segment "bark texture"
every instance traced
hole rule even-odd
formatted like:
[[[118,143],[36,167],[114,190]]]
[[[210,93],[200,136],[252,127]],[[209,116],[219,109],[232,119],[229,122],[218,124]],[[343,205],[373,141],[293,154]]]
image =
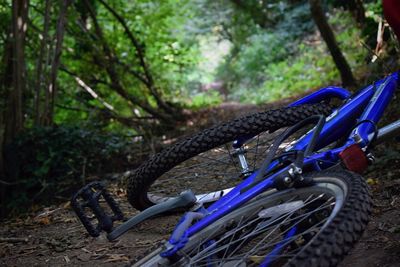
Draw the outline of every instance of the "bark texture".
[[[340,73],[343,86],[354,86],[356,83],[350,67],[343,54],[338,44],[334,35],[333,31],[328,23],[327,18],[322,8],[321,4],[319,0],[309,0],[311,12],[313,18],[320,32],[322,37],[327,45],[336,66]]]
[[[3,69],[2,78],[2,93],[4,97],[1,113],[0,126],[0,176],[6,183],[10,182],[12,183],[18,179],[18,173],[13,170],[13,166],[18,163],[11,160],[9,160],[14,152],[9,147],[14,138],[23,130],[24,120],[24,116],[23,109],[24,101],[23,97],[26,90],[26,76],[25,53],[25,40],[27,28],[29,0],[14,0],[12,3],[12,15],[10,33],[7,39],[4,52],[3,62],[7,64]],[[2,204],[0,207],[0,217],[5,214],[4,199],[6,192],[6,186],[0,187],[0,199]]]

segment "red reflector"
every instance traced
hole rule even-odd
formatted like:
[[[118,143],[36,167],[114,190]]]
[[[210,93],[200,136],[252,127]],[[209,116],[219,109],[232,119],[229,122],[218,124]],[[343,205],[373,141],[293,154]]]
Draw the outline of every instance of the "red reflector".
[[[339,156],[348,170],[358,173],[362,173],[368,166],[368,160],[365,154],[357,143],[349,146],[341,152],[340,151]]]

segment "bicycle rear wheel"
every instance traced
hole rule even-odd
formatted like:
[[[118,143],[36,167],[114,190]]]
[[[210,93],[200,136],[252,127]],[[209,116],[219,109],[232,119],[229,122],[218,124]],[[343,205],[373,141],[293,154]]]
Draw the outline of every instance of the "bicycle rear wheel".
[[[232,187],[239,183],[245,174],[249,174],[256,170],[264,158],[271,142],[279,133],[278,129],[290,126],[312,115],[321,114],[328,115],[332,109],[326,104],[321,104],[299,106],[274,110],[252,114],[212,128],[199,133],[168,148],[152,158],[130,174],[127,185],[128,199],[133,207],[142,210],[150,206],[176,196],[184,190],[191,189],[196,195],[198,200],[205,202],[215,201]],[[232,141],[244,136],[254,136],[243,147],[248,169],[244,171],[239,159],[238,152],[232,148]]]
[[[180,252],[178,261],[172,262],[158,255],[164,248],[162,247],[150,254],[135,265],[156,266],[297,266],[336,266],[343,257],[360,237],[366,226],[371,208],[371,201],[366,183],[361,176],[342,170],[335,170],[312,174],[315,184],[305,188],[277,191],[273,190],[258,197],[242,207],[225,216],[193,236]]]

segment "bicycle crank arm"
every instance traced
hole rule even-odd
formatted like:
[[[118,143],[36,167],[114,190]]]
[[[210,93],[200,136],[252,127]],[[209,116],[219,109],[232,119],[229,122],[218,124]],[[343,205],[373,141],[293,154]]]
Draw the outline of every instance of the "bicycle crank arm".
[[[179,208],[184,208],[192,206],[196,203],[196,197],[191,190],[183,191],[177,198],[172,198],[164,202],[160,203],[148,208],[137,215],[129,219],[129,220],[117,227],[107,235],[108,240],[110,241],[114,240],[123,234],[136,225],[145,220],[156,215],[173,210]]]

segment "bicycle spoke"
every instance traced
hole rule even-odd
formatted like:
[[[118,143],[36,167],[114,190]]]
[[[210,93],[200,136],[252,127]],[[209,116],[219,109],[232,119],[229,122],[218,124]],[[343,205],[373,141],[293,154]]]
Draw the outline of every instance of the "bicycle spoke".
[[[253,164],[253,171],[256,167],[257,161],[257,154],[259,146],[259,141],[260,135],[258,135],[257,138],[257,143],[255,147],[256,150],[255,153]]]
[[[327,198],[324,202],[312,210],[296,216],[292,216],[300,210],[305,209],[313,203],[323,198],[324,193],[314,197],[313,195],[308,196],[301,207],[279,216],[275,218],[263,220],[259,217],[254,218],[254,215],[262,209],[255,210],[247,219],[240,218],[236,228],[225,233],[223,237],[216,241],[212,245],[201,250],[205,241],[202,241],[192,252],[197,251],[196,255],[190,260],[191,264],[197,266],[209,265],[215,263],[222,265],[226,264],[239,266],[245,260],[258,251],[272,251],[273,247],[284,242],[283,247],[295,241],[302,236],[314,232],[326,222],[327,218],[325,218],[304,231],[284,240],[280,240],[291,228],[297,226],[305,221],[310,215],[315,214],[323,210],[328,209],[336,203],[330,201],[334,198]],[[261,235],[267,232],[269,232],[259,240],[256,244],[252,244],[250,250],[243,254],[237,254],[244,246],[247,242],[253,238]],[[291,225],[285,231],[280,231],[279,235],[272,237],[282,225],[287,225]],[[258,225],[251,231],[244,235],[239,233],[254,224]],[[293,202],[297,197],[286,200],[283,204]],[[207,240],[221,229],[221,226],[205,240]],[[287,255],[279,255],[275,258],[284,257],[290,257]],[[222,258],[217,256],[217,254],[223,254]]]
[[[239,168],[238,168],[236,163],[235,162],[233,158],[233,155],[232,155],[228,146],[228,144],[225,144],[225,147],[228,152],[229,156],[230,159],[233,165],[238,172],[239,174],[240,172]]]

